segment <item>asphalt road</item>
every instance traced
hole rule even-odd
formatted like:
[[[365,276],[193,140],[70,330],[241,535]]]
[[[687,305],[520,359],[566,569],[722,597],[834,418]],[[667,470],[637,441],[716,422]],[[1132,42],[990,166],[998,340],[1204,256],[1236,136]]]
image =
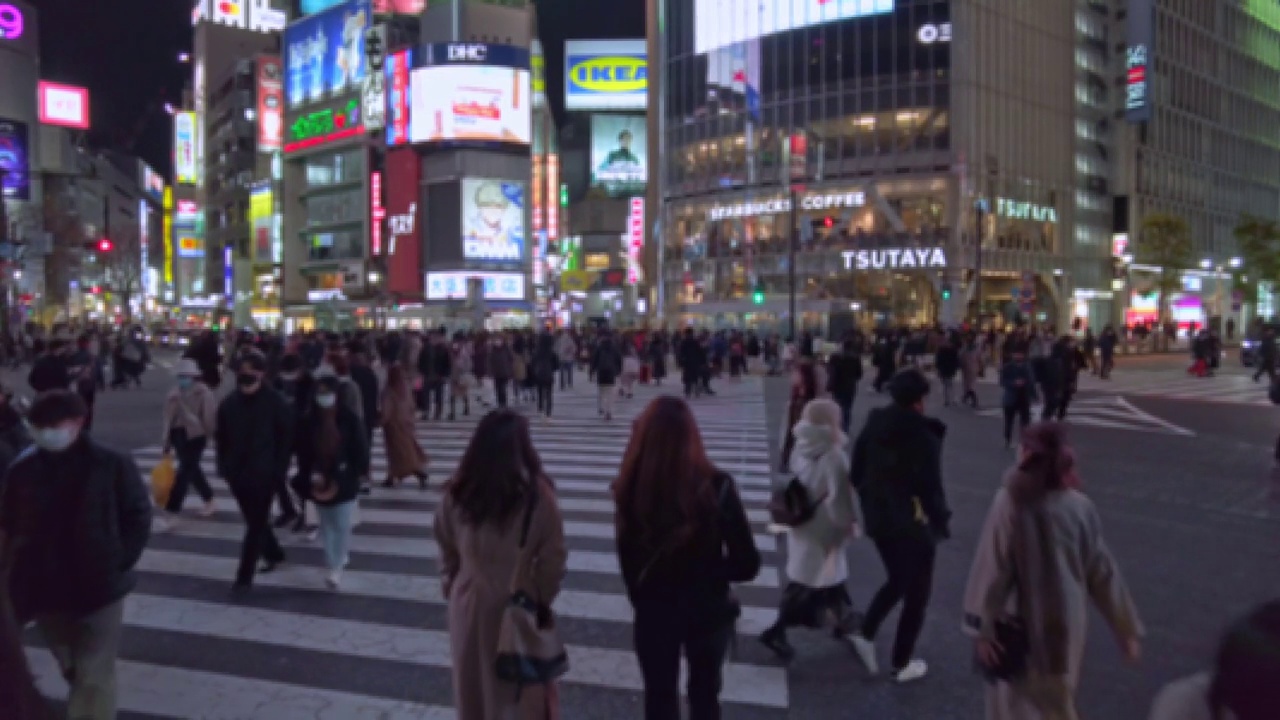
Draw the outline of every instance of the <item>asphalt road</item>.
[[[1125,357],[1113,382],[1085,381],[1072,431],[1085,487],[1101,510],[1107,539],[1126,576],[1148,629],[1142,663],[1125,665],[1101,620],[1095,614],[1080,696],[1083,717],[1113,719],[1145,718],[1152,696],[1165,682],[1206,668],[1224,625],[1261,601],[1280,596],[1280,487],[1271,478],[1271,453],[1280,424],[1280,413],[1265,402],[1265,384],[1252,397],[1244,371],[1228,360],[1221,374],[1170,399],[1152,386],[1185,384],[1185,357]],[[881,678],[868,678],[847,647],[815,632],[793,631],[790,636],[799,653],[785,668],[743,631],[734,662],[745,667],[776,667],[785,672],[788,718],[838,718],[852,720],[970,720],[981,716],[983,685],[971,670],[971,645],[961,632],[961,598],[981,520],[1012,456],[1003,449],[999,419],[991,413],[943,407],[932,397],[929,411],[950,425],[945,448],[945,481],[954,513],[952,539],[940,547],[933,599],[918,653],[930,663],[930,676],[908,686],[893,686]],[[99,397],[96,436],[126,450],[156,446],[161,399],[172,383],[170,355],[157,353],[158,365],[146,374],[142,390],[108,392]],[[863,540],[852,547],[850,589],[857,605],[864,608],[884,577],[871,545]],[[565,699],[584,717],[638,717],[634,694],[589,701],[581,687],[569,687]],[[407,608],[352,599],[345,605],[326,604],[311,612],[341,616],[350,609],[354,619],[399,623]],[[774,445],[788,387],[782,380],[768,382],[764,389],[769,441]],[[628,647],[625,631],[581,621],[569,627],[623,652]],[[325,656],[295,652],[280,657],[307,663],[307,676],[330,677],[337,688],[348,679],[339,668],[324,668]],[[143,647],[139,636],[129,643],[135,656],[160,662],[171,649],[161,645]],[[855,407],[855,429],[869,409],[888,400],[864,388]],[[151,592],[179,597],[196,592],[197,580],[170,587],[153,579]],[[216,540],[178,537],[163,550],[204,549]],[[889,619],[878,642],[885,665],[896,619]],[[999,399],[997,387],[980,386],[982,405],[988,409]],[[754,604],[767,607],[771,600],[764,588],[751,588],[747,594]],[[726,718],[774,717],[731,705]],[[384,571],[421,574],[422,568],[388,561]],[[421,676],[389,668],[386,682]],[[155,713],[121,714],[130,718],[175,716],[158,708]],[[315,600],[295,595],[286,602],[291,610]],[[596,540],[592,549],[607,555],[610,543]],[[209,657],[221,654],[221,644],[207,644]],[[592,441],[582,433],[583,451],[590,452]],[[21,387],[20,378],[11,374],[5,380]],[[278,668],[264,666],[261,673],[283,672]],[[233,513],[219,520],[235,526]],[[233,543],[216,552],[233,553]],[[782,568],[781,554],[770,561]],[[333,656],[345,668],[348,658]]]

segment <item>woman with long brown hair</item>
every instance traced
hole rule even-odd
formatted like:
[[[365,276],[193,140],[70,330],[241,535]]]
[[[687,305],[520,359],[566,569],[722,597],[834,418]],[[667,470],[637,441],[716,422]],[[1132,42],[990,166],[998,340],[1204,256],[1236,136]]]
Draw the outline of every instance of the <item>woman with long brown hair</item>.
[[[654,399],[636,421],[613,491],[616,505],[616,541],[623,578],[635,613],[634,641],[645,687],[645,719],[664,720],[680,717],[680,659],[682,652],[689,665],[688,694],[691,720],[717,720],[720,716],[721,669],[740,609],[729,584],[752,581],[760,571],[761,559],[734,480],[708,460],[695,419],[686,402],[670,396]]]
[[[802,358],[796,365],[792,375],[791,393],[787,411],[779,470],[787,473],[796,440],[792,430],[800,420],[804,408],[809,402],[822,396],[826,386],[825,372],[815,365],[811,358]]]
[[[455,703],[459,720],[542,720],[555,716],[556,697],[554,684],[516,685],[499,679],[495,669],[503,614],[511,595],[512,578],[523,558],[533,559],[526,590],[538,605],[540,619],[553,624],[550,608],[559,591],[565,574],[567,553],[563,525],[552,482],[545,474],[529,433],[528,420],[511,410],[497,410],[483,417],[446,488],[434,521],[434,533],[439,547],[442,591],[447,601]]]
[[[428,478],[426,471],[428,457],[419,444],[414,433],[415,423],[415,407],[411,388],[404,369],[396,363],[388,368],[381,403],[381,425],[383,429],[388,463],[388,475],[382,486],[393,487],[404,477],[413,476],[417,478],[422,489],[426,489]]]

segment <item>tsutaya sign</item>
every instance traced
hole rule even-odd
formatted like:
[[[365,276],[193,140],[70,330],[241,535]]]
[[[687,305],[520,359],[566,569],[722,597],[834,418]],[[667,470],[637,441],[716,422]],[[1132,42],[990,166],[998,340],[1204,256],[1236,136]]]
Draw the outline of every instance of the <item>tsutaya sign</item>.
[[[1004,198],[997,198],[997,215],[1017,220],[1032,220],[1037,222],[1058,223],[1058,218],[1056,211],[1053,207],[1043,206],[1028,202],[1016,201]]]
[[[708,219],[712,221],[785,213],[791,210],[791,198],[778,198],[769,200],[741,202],[729,205],[714,205],[708,212]],[[800,209],[805,211],[818,210],[818,211],[858,207],[865,205],[865,194],[862,190],[844,193],[829,193],[805,195],[800,200]]]
[[[948,267],[944,251],[940,246],[931,248],[895,248],[880,250],[851,250],[842,252],[846,269],[859,270],[882,270],[943,268]]]

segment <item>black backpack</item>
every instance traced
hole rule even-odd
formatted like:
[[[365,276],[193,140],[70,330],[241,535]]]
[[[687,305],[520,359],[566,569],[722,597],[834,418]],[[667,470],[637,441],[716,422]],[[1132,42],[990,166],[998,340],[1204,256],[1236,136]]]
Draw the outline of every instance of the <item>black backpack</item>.
[[[809,522],[815,514],[818,508],[826,498],[826,492],[816,499],[812,498],[808,489],[799,479],[794,477],[784,486],[776,489],[773,493],[768,507],[772,521],[777,524],[789,527],[799,527]]]

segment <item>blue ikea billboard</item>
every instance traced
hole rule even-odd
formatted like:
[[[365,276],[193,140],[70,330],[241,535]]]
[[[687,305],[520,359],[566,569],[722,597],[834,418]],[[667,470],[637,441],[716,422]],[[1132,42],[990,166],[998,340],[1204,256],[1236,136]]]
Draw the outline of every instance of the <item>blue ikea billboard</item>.
[[[647,108],[647,54],[644,40],[571,40],[566,43],[565,58],[566,110],[634,110]]]
[[[291,111],[355,92],[360,90],[367,70],[364,45],[366,32],[373,20],[370,0],[347,0],[317,14],[306,16],[290,24],[284,32],[285,93],[287,109]]]

